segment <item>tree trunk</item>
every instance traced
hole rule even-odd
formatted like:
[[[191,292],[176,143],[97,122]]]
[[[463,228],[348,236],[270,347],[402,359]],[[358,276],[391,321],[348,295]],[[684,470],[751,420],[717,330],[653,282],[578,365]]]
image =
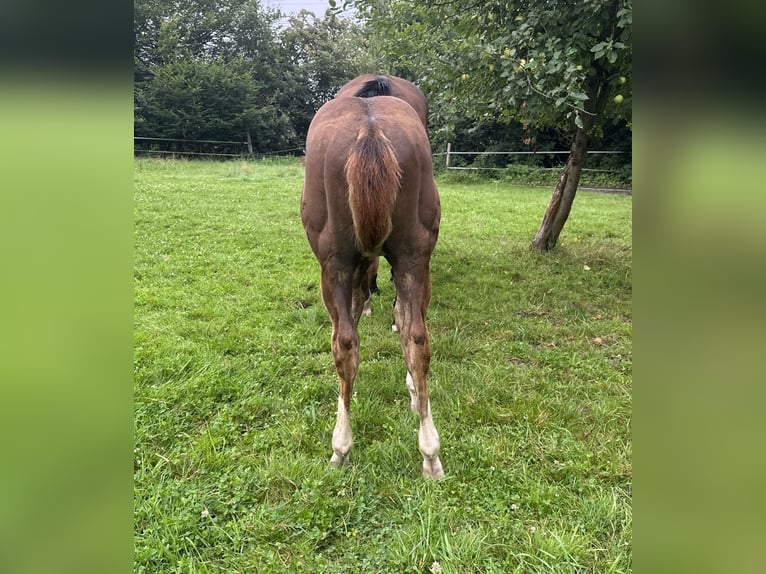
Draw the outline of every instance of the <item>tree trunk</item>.
[[[609,96],[608,83],[608,71],[597,60],[594,64],[597,73],[591,78],[586,92],[588,96],[582,118],[583,127],[576,129],[570,151],[570,155],[561,173],[539,228],[530,246],[542,252],[548,252],[556,246],[560,234],[568,218],[586,160],[591,129],[602,116]]]
[[[583,129],[577,129],[570,151],[570,155],[562,171],[544,215],[543,219],[532,243],[532,247],[542,252],[546,252],[554,248],[557,243],[559,235],[568,218],[586,160],[588,147],[587,127]]]

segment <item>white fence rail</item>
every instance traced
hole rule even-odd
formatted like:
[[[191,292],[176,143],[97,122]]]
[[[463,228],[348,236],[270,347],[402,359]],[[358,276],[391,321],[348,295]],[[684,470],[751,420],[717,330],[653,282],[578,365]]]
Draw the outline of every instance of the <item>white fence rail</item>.
[[[222,157],[267,156],[283,154],[290,152],[302,151],[304,147],[299,147],[268,152],[254,152],[253,143],[248,131],[247,141],[199,140],[195,140],[176,138],[169,138],[134,136],[134,143],[143,142],[162,144],[163,149],[138,148],[134,147],[134,154],[145,154],[181,155]],[[166,149],[175,143],[190,144],[200,147],[210,147],[212,151],[197,151]],[[221,151],[221,146],[226,151]]]
[[[451,166],[450,163],[451,156],[468,155],[474,155],[478,156],[485,155],[503,155],[536,156],[559,155],[568,155],[572,152],[568,150],[535,151],[453,151],[449,142],[445,152],[434,153],[433,156],[445,156],[445,168],[450,169],[479,170],[492,169],[502,170],[506,168],[477,167],[467,166]],[[629,152],[621,151],[599,150],[590,150],[586,153],[595,155],[602,154],[625,154]],[[611,172],[615,170],[584,169],[583,171],[602,172]],[[551,170],[561,169],[559,167],[545,168],[538,169]]]
[[[432,154],[435,158],[445,156],[444,165],[447,170],[500,171],[507,171],[510,166],[502,167],[480,166],[472,165],[468,166],[458,165],[452,165],[452,156],[481,156],[485,155],[492,156],[496,155],[521,156],[541,158],[557,156],[570,156],[570,150],[530,151],[453,151],[449,142],[445,152],[439,152]],[[623,187],[598,187],[580,186],[581,189],[633,194],[630,184]],[[628,151],[610,150],[590,150],[586,153],[593,155],[623,155],[632,153]],[[623,170],[614,169],[584,168],[582,172],[595,173],[609,173],[614,174],[619,173]],[[548,167],[540,165],[530,166],[535,170],[547,172],[561,170],[563,165]]]

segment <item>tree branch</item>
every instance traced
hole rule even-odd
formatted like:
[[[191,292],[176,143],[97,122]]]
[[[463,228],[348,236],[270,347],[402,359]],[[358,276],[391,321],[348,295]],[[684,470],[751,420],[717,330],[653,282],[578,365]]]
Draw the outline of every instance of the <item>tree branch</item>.
[[[553,96],[551,96],[542,91],[538,89],[532,84],[531,77],[525,65],[522,69],[523,69],[526,77],[529,88],[539,95],[545,98],[550,100],[554,100]],[[592,116],[597,115],[583,108],[578,107],[570,103],[565,101],[564,104],[572,109],[583,113]]]

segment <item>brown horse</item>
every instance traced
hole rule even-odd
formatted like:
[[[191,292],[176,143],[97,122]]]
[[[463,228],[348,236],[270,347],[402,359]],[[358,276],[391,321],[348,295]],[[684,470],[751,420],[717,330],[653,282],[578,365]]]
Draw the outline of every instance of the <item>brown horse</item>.
[[[414,84],[402,78],[378,74],[366,74],[353,79],[343,86],[334,97],[360,97],[367,98],[385,95],[389,95],[403,100],[412,106],[427,131],[428,109],[427,100],[423,92]],[[379,291],[377,287],[378,258],[375,258],[368,271],[371,288],[364,303],[363,314],[368,316],[372,313],[371,304],[372,294]],[[391,327],[395,332],[397,328],[394,323]]]
[[[332,438],[333,455],[330,462],[338,466],[346,465],[353,441],[349,415],[353,385],[359,366],[359,339],[357,326],[369,288],[368,270],[377,256],[384,256],[392,267],[397,296],[394,313],[407,370],[406,382],[411,398],[411,408],[420,416],[419,449],[423,457],[423,476],[440,479],[444,474],[439,457],[439,436],[432,419],[427,382],[430,360],[430,341],[425,321],[431,293],[429,261],[437,240],[440,220],[440,203],[432,172],[430,144],[422,119],[409,103],[395,97],[377,96],[372,98],[340,97],[323,104],[312,121],[307,136],[304,186],[302,196],[301,215],[310,245],[321,267],[321,289],[324,302],[332,322],[331,346],[339,381],[339,396],[336,423]]]

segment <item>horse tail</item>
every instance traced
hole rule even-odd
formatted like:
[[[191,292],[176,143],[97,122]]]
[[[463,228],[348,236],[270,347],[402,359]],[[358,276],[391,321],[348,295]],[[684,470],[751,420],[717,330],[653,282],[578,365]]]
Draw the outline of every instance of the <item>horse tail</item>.
[[[348,194],[355,234],[359,248],[367,255],[379,254],[379,249],[388,237],[392,228],[391,215],[401,181],[401,169],[390,140],[375,123],[368,119],[360,129],[345,165],[345,173],[348,186]]]

